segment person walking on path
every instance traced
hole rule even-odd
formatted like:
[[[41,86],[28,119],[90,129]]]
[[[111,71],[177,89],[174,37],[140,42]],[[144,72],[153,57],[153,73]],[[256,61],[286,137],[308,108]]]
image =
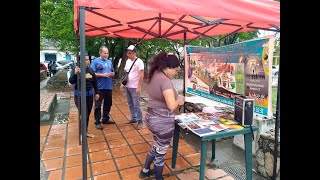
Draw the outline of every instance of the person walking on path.
[[[48,66],[49,73],[49,77],[53,76],[52,75],[51,73],[52,73],[51,69],[53,64],[53,61],[49,61]]]
[[[96,76],[93,70],[89,67],[90,65],[89,57],[87,55],[85,61],[86,67],[85,71],[86,83],[86,92],[85,90],[86,100],[87,112],[86,116],[87,128],[86,126],[87,133],[87,137],[93,138],[95,136],[92,134],[88,133],[89,116],[90,116],[93,105],[93,94],[95,98],[95,99],[99,99],[99,96],[97,82]],[[77,81],[77,77],[80,71],[80,69],[77,65],[76,67],[72,69],[71,74],[69,78],[69,82],[72,84],[75,84],[74,89],[74,101],[81,115],[81,99],[79,103],[78,101],[78,97],[81,93],[78,88],[81,87],[81,81],[79,85],[78,85]]]
[[[50,70],[52,73],[52,75],[55,75],[57,71],[57,66],[56,61],[53,61],[51,66]]]
[[[90,66],[93,70],[94,71],[97,78],[99,95],[100,95],[99,99],[95,100],[94,115],[96,128],[102,130],[103,128],[101,125],[101,120],[103,125],[104,124],[114,124],[116,123],[112,120],[111,120],[109,115],[112,104],[112,77],[115,75],[113,66],[112,61],[108,59],[109,53],[109,49],[105,46],[101,46],[99,50],[100,57],[94,59],[91,64]],[[103,102],[102,116],[102,121],[101,119],[101,108]]]
[[[146,125],[153,135],[154,143],[147,155],[143,169],[139,172],[139,177],[142,178],[155,174],[156,180],[162,180],[164,176],[162,176],[164,165],[165,155],[172,139],[174,130],[174,123],[175,111],[179,105],[183,105],[184,101],[184,96],[178,95],[178,94],[171,80],[173,79],[175,75],[180,69],[180,63],[178,59],[175,55],[169,55],[163,51],[156,55],[150,65],[150,72],[149,70],[146,86],[147,93],[149,98],[145,120]],[[154,170],[150,170],[150,165],[154,160]]]
[[[136,56],[137,50],[136,52],[136,48],[134,45],[130,45],[127,49],[127,54],[128,58],[126,62],[124,70],[127,72],[129,72],[128,77],[128,82],[125,89],[128,103],[131,114],[131,119],[128,123],[137,123],[138,121],[137,129],[141,129],[143,124],[142,117],[142,112],[140,103],[140,99],[141,87],[143,82],[144,70],[144,64],[142,60]],[[122,90],[124,86],[121,83],[120,89]]]

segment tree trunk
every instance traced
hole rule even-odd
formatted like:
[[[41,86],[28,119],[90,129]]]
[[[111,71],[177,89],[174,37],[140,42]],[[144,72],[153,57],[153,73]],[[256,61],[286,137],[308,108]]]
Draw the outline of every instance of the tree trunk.
[[[122,53],[121,63],[119,68],[118,71],[118,78],[122,77],[122,76],[126,62],[126,61],[128,58],[126,54],[126,48],[127,47],[123,48]]]

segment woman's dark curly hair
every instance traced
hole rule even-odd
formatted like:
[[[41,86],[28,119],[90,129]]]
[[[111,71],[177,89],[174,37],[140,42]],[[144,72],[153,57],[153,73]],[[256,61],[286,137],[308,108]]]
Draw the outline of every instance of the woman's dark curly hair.
[[[168,68],[172,69],[178,67],[180,64],[179,59],[174,55],[168,55],[165,51],[161,51],[160,53],[155,56],[150,64],[150,68],[147,79],[147,82],[150,82],[155,71],[158,70],[162,70],[168,67]]]

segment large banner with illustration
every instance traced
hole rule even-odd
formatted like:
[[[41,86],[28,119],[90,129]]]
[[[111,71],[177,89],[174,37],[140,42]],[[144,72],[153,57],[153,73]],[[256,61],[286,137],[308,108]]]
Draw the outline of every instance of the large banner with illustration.
[[[266,37],[252,40],[226,46],[214,48],[209,48],[197,46],[185,46],[185,59],[186,57],[185,70],[186,75],[185,77],[186,93],[200,96],[232,106],[234,106],[234,95],[245,95],[254,100],[255,105],[254,112],[265,116],[272,117],[272,111],[271,68],[274,44],[274,37]]]

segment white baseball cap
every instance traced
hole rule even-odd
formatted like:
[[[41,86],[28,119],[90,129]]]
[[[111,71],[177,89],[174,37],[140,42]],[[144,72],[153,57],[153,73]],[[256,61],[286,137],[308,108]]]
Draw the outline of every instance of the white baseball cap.
[[[136,52],[136,47],[134,45],[131,45],[126,49],[134,52]]]

